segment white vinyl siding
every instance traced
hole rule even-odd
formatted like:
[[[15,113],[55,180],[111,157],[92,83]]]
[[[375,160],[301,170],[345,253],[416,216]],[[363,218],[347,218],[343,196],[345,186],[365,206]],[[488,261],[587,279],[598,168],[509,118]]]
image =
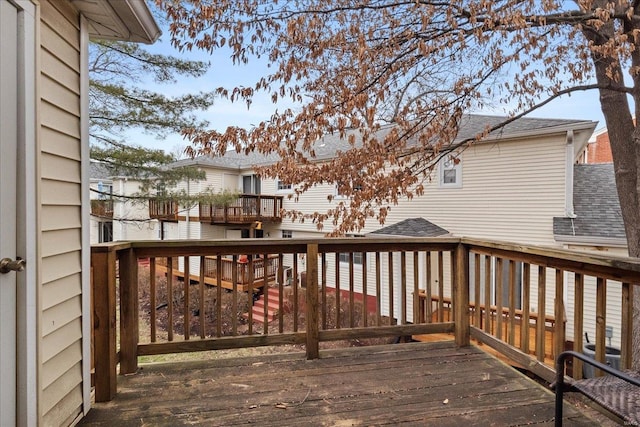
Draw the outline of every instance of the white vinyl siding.
[[[555,244],[553,233],[553,216],[564,216],[565,198],[565,135],[559,134],[515,141],[479,143],[465,150],[460,156],[463,167],[464,183],[463,188],[452,188],[440,187],[437,176],[425,184],[424,195],[408,200],[403,200],[389,211],[385,224],[381,226],[375,219],[369,219],[365,227],[360,233],[365,234],[408,218],[422,217],[456,235],[546,245]],[[328,202],[327,196],[335,194],[335,185],[322,184],[311,188],[296,201],[284,198],[284,209],[294,209],[309,213],[317,211],[322,212],[340,202],[349,203],[344,199]],[[281,225],[287,229],[313,232],[318,230],[311,221]],[[329,222],[323,232],[331,231],[332,226]]]
[[[82,308],[80,279],[82,231],[81,212],[82,188],[81,184],[80,81],[80,57],[79,16],[67,1],[41,1],[41,46],[40,109],[42,144],[41,149],[41,176],[40,185],[42,221],[41,228],[42,283],[40,293],[42,297],[40,374],[41,402],[40,408],[42,425],[67,425],[82,412]],[[64,215],[62,222],[54,220]]]
[[[160,226],[158,220],[150,220],[148,203],[137,200],[129,199],[114,199],[114,205],[113,228],[113,241],[126,240],[155,240],[159,238],[159,231]],[[113,179],[113,194],[133,195],[140,192],[140,182],[135,180],[117,179]],[[96,238],[98,230],[94,230]]]
[[[410,201],[404,201],[392,208],[385,223],[390,225],[407,218],[422,217],[444,228],[455,235],[545,245],[554,244],[552,217],[564,215],[565,150],[563,134],[554,137],[538,138],[531,140],[478,144],[463,152],[461,162],[464,166],[464,186],[460,188],[439,188],[436,181],[426,185],[425,194]],[[372,231],[380,227],[375,221],[369,221],[366,231]]]

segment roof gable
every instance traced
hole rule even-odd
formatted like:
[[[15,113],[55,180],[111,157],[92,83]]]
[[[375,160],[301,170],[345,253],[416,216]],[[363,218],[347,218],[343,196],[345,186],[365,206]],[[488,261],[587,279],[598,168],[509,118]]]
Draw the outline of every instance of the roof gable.
[[[427,220],[419,217],[420,218],[409,218],[394,224],[369,233],[370,235],[381,236],[427,237],[433,237],[442,236],[450,233],[446,230]]]

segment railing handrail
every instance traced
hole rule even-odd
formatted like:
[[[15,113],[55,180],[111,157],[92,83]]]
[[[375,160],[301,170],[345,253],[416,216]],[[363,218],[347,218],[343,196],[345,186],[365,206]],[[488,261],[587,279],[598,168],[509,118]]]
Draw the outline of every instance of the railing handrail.
[[[294,239],[286,238],[248,239],[192,240],[188,239],[123,241],[104,243],[92,245],[92,251],[117,251],[127,248],[158,256],[166,256],[167,251],[176,256],[195,256],[222,253],[253,254],[265,254],[265,247],[288,248],[282,253],[305,252],[308,244],[317,244],[319,253],[359,251],[366,245],[366,252],[387,251],[395,248],[406,250],[445,250],[452,250],[459,242],[465,245],[473,252],[509,255],[510,259],[532,262],[532,257],[544,262],[543,265],[552,268],[586,271],[594,275],[605,275],[612,280],[627,281],[631,283],[640,283],[640,258],[625,257],[612,255],[603,255],[561,248],[527,245],[502,241],[483,240],[461,237],[420,238],[416,237],[404,238],[400,242],[389,238],[368,238],[349,237],[344,238]],[[266,252],[273,253],[281,251],[273,249]]]
[[[476,239],[462,237],[459,242],[469,246],[470,251],[499,256],[501,254],[508,255],[507,258],[514,260],[534,263],[548,267],[579,272],[592,275],[603,276],[609,279],[625,282],[640,283],[640,258],[636,258],[612,255],[602,255],[589,252],[546,246],[525,245],[508,242]]]

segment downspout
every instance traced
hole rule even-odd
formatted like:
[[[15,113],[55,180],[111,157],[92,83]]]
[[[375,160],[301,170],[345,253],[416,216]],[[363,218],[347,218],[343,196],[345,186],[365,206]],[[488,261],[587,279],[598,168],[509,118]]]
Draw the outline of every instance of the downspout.
[[[575,229],[574,220],[577,216],[574,211],[573,194],[574,196],[574,133],[571,129],[567,131],[566,138],[566,162],[565,197],[565,203],[566,217],[570,218],[571,220],[573,234],[575,235]],[[568,302],[568,286],[563,287],[563,300]],[[569,271],[563,271],[563,282],[568,284],[569,278]],[[565,311],[564,315],[566,315],[566,305],[562,304]]]
[[[186,239],[191,239],[190,232],[190,214],[191,206],[190,203],[185,211],[186,232]],[[187,195],[190,196],[190,181],[191,180],[187,179]]]
[[[565,177],[565,215],[569,218],[576,218],[576,215],[574,211],[573,197],[574,175],[574,135],[573,130],[568,130],[566,136],[566,146],[565,144],[566,153],[565,168],[566,166]]]

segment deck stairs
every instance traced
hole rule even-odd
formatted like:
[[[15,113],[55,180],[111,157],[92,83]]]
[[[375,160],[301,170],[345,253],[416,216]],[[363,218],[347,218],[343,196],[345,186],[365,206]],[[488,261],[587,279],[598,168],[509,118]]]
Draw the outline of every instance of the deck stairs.
[[[253,323],[262,323],[264,320],[264,308],[266,303],[267,309],[267,321],[270,322],[277,318],[279,310],[279,304],[280,292],[278,287],[269,287],[265,289],[264,293],[260,295],[259,299],[254,302],[252,309]]]

